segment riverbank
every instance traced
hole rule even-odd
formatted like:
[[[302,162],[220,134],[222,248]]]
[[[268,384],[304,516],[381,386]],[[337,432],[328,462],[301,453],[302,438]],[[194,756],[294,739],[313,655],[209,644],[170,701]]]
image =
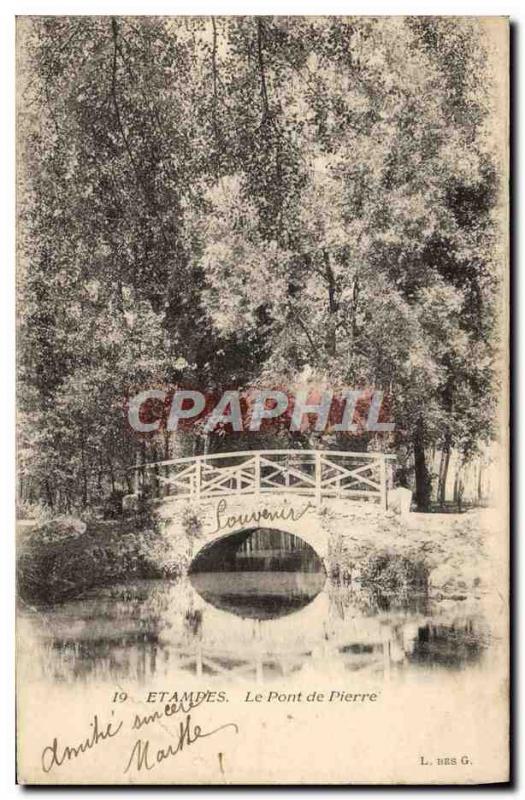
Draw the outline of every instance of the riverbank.
[[[182,548],[177,549],[157,529],[153,520],[147,515],[138,515],[134,517],[108,521],[87,519],[85,522],[75,518],[61,518],[49,521],[42,525],[24,523],[18,529],[17,566],[17,585],[20,598],[29,603],[48,604],[60,602],[77,596],[87,589],[138,578],[179,577],[187,568],[191,556]]]
[[[463,514],[411,514],[400,516],[390,512],[385,515],[378,507],[369,504],[344,511],[327,511],[320,516],[320,523],[327,531],[329,542],[326,564],[329,577],[336,583],[373,585],[386,592],[410,589],[429,593],[435,599],[443,598],[461,600],[488,592],[499,569],[504,568],[493,560],[493,547],[499,535],[487,510],[470,511]],[[110,521],[63,518],[41,524],[22,524],[19,528],[17,571],[19,596],[28,603],[50,604],[76,597],[91,588],[139,578],[177,578],[186,573],[193,556],[192,537],[181,528],[180,535],[168,537],[152,517],[146,514]]]
[[[496,574],[505,567],[500,557],[498,562],[495,553],[502,549],[494,546],[500,537],[505,535],[501,528],[501,522],[490,509],[478,509],[459,514],[427,514],[413,513],[402,516],[391,514],[384,515],[372,508],[365,513],[331,513],[325,523],[335,532],[331,539],[328,561],[329,570],[333,578],[345,582],[375,582],[387,589],[397,589],[404,584],[425,585],[433,599],[444,598],[462,600],[469,596],[485,594],[493,588]]]

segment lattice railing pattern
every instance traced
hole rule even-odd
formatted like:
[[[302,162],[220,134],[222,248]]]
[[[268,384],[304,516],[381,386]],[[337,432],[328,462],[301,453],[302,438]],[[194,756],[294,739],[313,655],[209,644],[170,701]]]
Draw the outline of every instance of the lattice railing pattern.
[[[388,461],[394,457],[381,453],[358,453],[342,451],[292,450],[265,450],[217,454],[184,458],[145,464],[135,468],[137,492],[147,485],[155,495],[199,498],[272,493],[292,493],[315,497],[319,504],[326,497],[338,498],[373,499],[386,508],[388,473]]]

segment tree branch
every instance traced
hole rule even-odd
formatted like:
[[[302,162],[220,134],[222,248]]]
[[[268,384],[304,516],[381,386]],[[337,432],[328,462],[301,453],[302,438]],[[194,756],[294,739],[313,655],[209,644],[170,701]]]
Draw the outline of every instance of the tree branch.
[[[220,139],[217,119],[218,107],[218,93],[217,70],[217,29],[215,17],[211,15],[213,33],[212,52],[212,67],[213,89],[212,121],[216,148],[216,167],[217,177],[219,176],[220,170]]]
[[[259,68],[261,83],[261,95],[263,102],[263,118],[270,118],[270,113],[266,80],[263,50],[263,23],[261,18],[257,18],[257,48]]]
[[[137,181],[144,195],[146,202],[150,207],[159,224],[160,232],[165,243],[169,246],[169,242],[160,219],[159,214],[154,202],[150,197],[148,189],[144,184],[139,170],[135,161],[131,147],[123,126],[116,88],[117,78],[117,55],[119,54],[118,33],[118,24],[116,18],[112,16],[111,20],[113,43],[113,56],[112,71],[111,94],[118,128],[131,164]]]

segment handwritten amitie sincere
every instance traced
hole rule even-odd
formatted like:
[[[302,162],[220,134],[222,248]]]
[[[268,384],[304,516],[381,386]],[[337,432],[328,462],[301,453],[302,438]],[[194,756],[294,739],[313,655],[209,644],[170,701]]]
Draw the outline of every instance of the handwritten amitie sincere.
[[[164,719],[174,716],[181,711],[186,715],[185,720],[180,722],[174,737],[174,743],[165,747],[157,748],[154,752],[150,750],[150,743],[148,739],[138,739],[133,746],[124,773],[135,767],[139,771],[143,769],[150,770],[167,758],[172,757],[193,744],[199,739],[211,736],[222,730],[231,729],[238,733],[237,723],[229,722],[209,731],[204,731],[201,726],[193,722],[189,711],[202,703],[201,697],[195,701],[170,703],[165,706],[163,712],[157,711],[143,716],[135,714],[131,726],[131,730],[138,730]],[[125,727],[125,721],[121,719],[102,723],[99,719],[96,713],[89,725],[91,730],[80,742],[60,744],[59,737],[54,737],[52,743],[45,746],[42,751],[41,758],[42,770],[46,773],[78,758],[110,739],[117,737]]]
[[[58,737],[54,738],[52,744],[45,747],[42,752],[41,759],[42,770],[47,773],[54,767],[60,767],[66,762],[77,758],[106,740],[113,738],[119,734],[124,724],[122,720],[117,723],[113,720],[103,725],[99,723],[98,714],[94,714],[93,720],[90,724],[92,730],[88,736],[78,744],[74,745],[67,744],[63,746],[59,745]]]

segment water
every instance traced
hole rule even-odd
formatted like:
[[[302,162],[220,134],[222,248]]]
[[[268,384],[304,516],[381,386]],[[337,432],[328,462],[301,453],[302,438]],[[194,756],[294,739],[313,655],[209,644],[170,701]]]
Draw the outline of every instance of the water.
[[[275,529],[260,528],[253,531],[245,531],[228,536],[203,549],[193,561],[190,571],[190,580],[193,587],[209,604],[242,617],[260,620],[274,619],[299,610],[310,603],[322,589],[326,579],[323,564],[313,549],[298,537]]]
[[[478,600],[432,602],[425,593],[382,594],[376,587],[340,586],[328,580],[320,560],[305,543],[265,535],[256,543],[245,534],[225,549],[208,548],[195,560],[190,575],[182,580],[133,580],[121,585],[91,589],[75,600],[38,609],[23,608],[19,622],[20,642],[34,642],[24,658],[34,678],[45,676],[57,681],[116,681],[189,676],[263,682],[303,673],[341,675],[357,672],[380,679],[426,673],[430,670],[453,670],[480,667],[486,658],[490,637]]]

